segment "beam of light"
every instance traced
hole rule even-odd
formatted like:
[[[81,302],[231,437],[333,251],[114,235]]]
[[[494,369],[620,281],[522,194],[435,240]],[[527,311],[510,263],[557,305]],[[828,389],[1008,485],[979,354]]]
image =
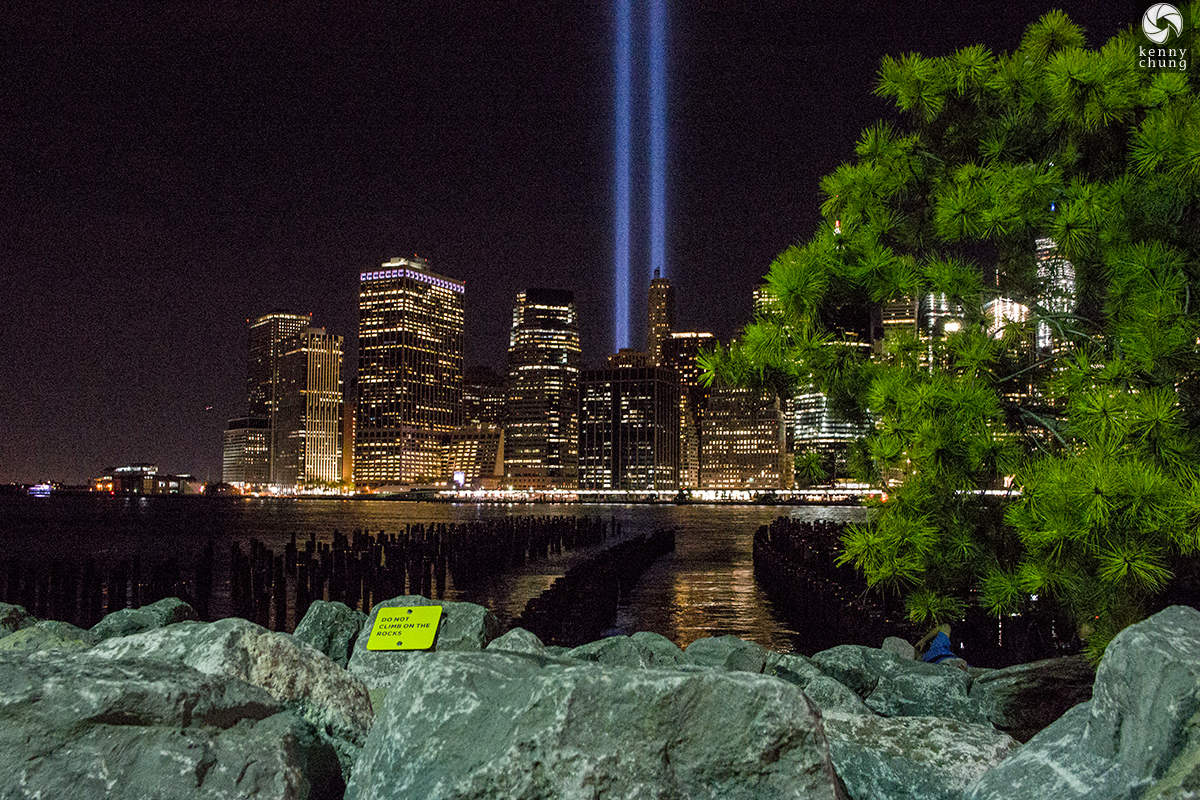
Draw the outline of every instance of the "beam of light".
[[[665,42],[666,0],[650,0],[649,86],[650,124],[649,138],[650,200],[650,258],[651,276],[668,277],[666,267],[665,240],[666,213],[665,202],[666,152],[666,48]]]
[[[616,0],[617,31],[616,50],[615,113],[615,189],[614,320],[615,352],[629,346],[630,238],[630,177],[632,53],[632,0]]]

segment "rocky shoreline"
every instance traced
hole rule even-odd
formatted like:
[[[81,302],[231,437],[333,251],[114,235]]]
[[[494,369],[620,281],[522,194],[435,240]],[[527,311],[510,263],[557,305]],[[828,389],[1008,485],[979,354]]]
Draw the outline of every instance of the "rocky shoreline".
[[[199,623],[193,608],[174,598],[108,615],[91,629],[33,618],[20,607],[0,603],[0,798],[314,798],[318,799],[481,798],[917,798],[1035,800],[1050,798],[1200,798],[1200,611],[1176,605],[1125,631],[1114,640],[1095,674],[1079,655],[995,670],[928,665],[908,659],[903,643],[892,639],[879,648],[843,644],[808,657],[773,652],[730,636],[697,640],[683,650],[656,633],[608,637],[574,648],[548,646],[521,627],[503,633],[494,615],[480,606],[404,596],[381,602],[367,616],[340,603],[317,601],[291,636],[239,618]],[[368,651],[364,634],[381,607],[443,606],[433,651]]]

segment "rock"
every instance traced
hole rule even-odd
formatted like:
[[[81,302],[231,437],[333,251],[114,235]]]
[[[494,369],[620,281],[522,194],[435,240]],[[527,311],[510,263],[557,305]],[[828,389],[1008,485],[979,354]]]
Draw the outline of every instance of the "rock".
[[[823,723],[834,766],[850,795],[860,800],[880,798],[915,800],[957,800],[973,781],[1008,757],[1020,745],[1010,737],[997,732],[989,725],[976,725],[955,720],[932,717],[885,718],[872,715],[848,714],[834,711],[823,713]]]
[[[988,719],[995,727],[1024,742],[1056,720],[1072,707],[1091,698],[1095,672],[1083,654],[1046,660],[991,671],[975,679],[970,689],[970,697],[979,703]]]
[[[872,711],[883,716],[924,716],[945,717],[971,723],[981,723],[988,720],[980,702],[970,699],[971,677],[964,671],[948,666],[904,660],[891,652],[859,645],[842,645],[815,654],[811,660],[813,665],[832,678],[852,689]]]
[[[402,669],[402,662],[413,657],[420,657],[432,652],[480,652],[494,639],[500,635],[501,626],[494,614],[484,607],[472,603],[435,601],[414,594],[383,601],[373,607],[364,626],[366,632],[371,631],[380,608],[438,605],[444,608],[433,645],[430,651],[368,651],[369,634],[360,636],[355,645],[348,667],[349,671],[362,679],[370,689],[382,688],[391,676]]]
[[[42,620],[35,623],[33,627],[45,630],[62,640],[67,642],[78,641],[90,646],[98,643],[100,639],[91,631],[66,622],[51,620]]]
[[[294,638],[311,646],[328,656],[341,667],[346,668],[355,643],[367,618],[363,612],[349,608],[345,603],[318,600],[312,602],[301,621],[296,627],[293,634]]]
[[[811,663],[823,673],[846,685],[862,698],[869,696],[876,686],[881,676],[898,672],[904,663],[895,654],[878,649],[856,645],[841,645],[816,653],[811,659]]]
[[[683,671],[610,667],[589,663],[566,666],[500,653],[439,652],[420,659],[403,659],[346,791],[347,800],[470,798],[719,798],[723,800],[844,797],[830,765],[818,715],[795,688],[772,677],[708,669]]]
[[[721,668],[726,670],[763,673],[770,652],[754,642],[745,641],[731,635],[719,637],[707,637],[695,640],[689,644],[685,652],[688,660],[701,666]]]
[[[92,645],[79,639],[64,639],[57,635],[50,629],[40,627],[40,622],[39,625],[22,629],[0,639],[0,651],[23,651],[28,652],[44,650],[75,650],[86,649]]]
[[[997,767],[983,774],[963,793],[963,800],[1111,800],[1130,798],[1133,787],[1146,783],[1114,761],[1097,756],[1083,740],[1091,712],[1091,701],[1077,706],[1038,734]]]
[[[541,656],[547,655],[546,648],[540,639],[533,633],[523,628],[518,627],[512,629],[490,642],[485,649],[490,652],[503,650],[507,652],[522,653]]]
[[[177,598],[166,598],[137,609],[124,609],[108,614],[90,629],[99,641],[133,634],[166,626],[179,622],[199,619],[196,612],[190,605]]]
[[[684,652],[664,637],[654,634],[640,634],[632,636],[611,636],[570,650],[568,656],[578,660],[595,662],[611,666],[620,666],[650,668],[676,668],[686,664],[691,667],[685,656]]]
[[[987,723],[989,717],[980,702],[971,700],[969,694],[973,679],[963,671],[952,667],[916,662],[899,662],[910,667],[880,677],[873,690],[864,700],[865,705],[875,713],[887,717],[945,717],[969,723]]]
[[[286,703],[315,728],[335,748],[347,774],[374,720],[366,685],[331,661],[326,655],[286,634],[271,632],[244,619],[230,618],[211,623],[186,622],[147,632],[104,641],[88,652],[92,656],[114,659],[134,658],[183,663],[206,674],[235,677],[261,688],[277,699]]]
[[[38,620],[28,613],[24,607],[0,602],[0,636],[12,633],[35,624]]]
[[[1135,796],[1184,797],[1200,788],[1200,663],[1200,610],[1175,605],[1120,632],[1109,645],[1097,671],[1091,700],[1080,704],[1032,738],[1015,756],[980,778],[964,796],[975,799],[1042,800],[1047,797],[1109,799]]]
[[[803,690],[805,694],[813,704],[823,713],[827,711],[835,711],[847,714],[859,714],[874,715],[873,711],[849,688],[837,681],[827,676],[822,675],[812,679]]]
[[[911,643],[904,639],[897,637],[886,637],[881,647],[882,650],[895,654],[903,660],[915,660],[915,648]]]
[[[339,797],[344,787],[333,750],[320,742],[311,728],[264,691],[233,678],[203,674],[183,664],[98,658],[89,652],[0,653],[0,703],[5,721],[0,727],[0,795],[7,797],[67,797],[77,800],[120,798],[247,798],[279,800],[306,796],[328,800]]]
[[[806,657],[796,654],[780,654],[771,652],[763,673],[774,676],[800,687],[813,705],[822,711],[835,710],[856,714],[869,714],[873,713],[853,691],[839,682],[825,675]]]

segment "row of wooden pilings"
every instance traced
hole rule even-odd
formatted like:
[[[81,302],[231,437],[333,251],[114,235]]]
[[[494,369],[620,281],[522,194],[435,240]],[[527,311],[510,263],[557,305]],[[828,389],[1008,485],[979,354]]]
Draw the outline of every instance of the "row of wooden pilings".
[[[139,607],[165,597],[180,597],[194,606],[202,620],[237,615],[275,630],[292,630],[314,599],[336,600],[365,611],[381,600],[408,593],[443,598],[448,576],[461,588],[573,549],[595,546],[620,533],[620,523],[596,517],[543,516],[539,517],[508,517],[459,523],[410,524],[400,533],[354,531],[350,536],[334,531],[331,542],[318,542],[314,533],[301,543],[294,534],[280,554],[256,539],[229,545],[227,585],[217,588],[216,546],[211,540],[186,564],[176,555],[155,559],[148,553],[105,563],[92,559],[70,561],[63,559],[0,562],[0,601],[22,605],[38,618],[62,620],[88,628],[108,613],[128,607]]]
[[[166,597],[179,597],[192,604],[201,618],[209,619],[212,610],[215,564],[215,544],[209,540],[186,568],[176,556],[153,560],[135,556],[106,564],[91,558],[75,561],[58,558],[28,562],[14,557],[0,566],[0,601],[23,606],[35,617],[65,621],[88,628],[107,614],[129,607],[138,607]]]
[[[861,644],[878,646],[887,635],[912,636],[912,630],[898,601],[869,590],[862,575],[853,565],[836,563],[841,550],[842,523],[824,520],[808,521],[781,517],[758,529],[753,540],[753,557],[756,579],[766,590],[774,605],[796,628],[814,651],[839,644]]]
[[[619,605],[644,571],[655,561],[675,549],[675,529],[659,529],[650,534],[624,541],[607,548],[588,560],[571,568],[540,596],[529,600],[522,614],[512,625],[534,632],[545,644],[573,647],[601,638],[614,623]]]

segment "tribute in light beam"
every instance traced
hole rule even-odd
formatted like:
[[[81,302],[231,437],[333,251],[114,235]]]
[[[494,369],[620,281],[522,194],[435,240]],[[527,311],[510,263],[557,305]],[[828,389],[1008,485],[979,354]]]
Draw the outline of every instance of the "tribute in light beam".
[[[616,0],[617,35],[616,48],[615,111],[615,191],[614,318],[615,352],[629,346],[630,240],[630,190],[631,107],[632,59],[632,0]]]
[[[649,88],[650,122],[649,138],[650,202],[650,275],[667,278],[665,250],[665,226],[666,220],[665,197],[666,149],[666,48],[665,44],[666,0],[650,0]]]

